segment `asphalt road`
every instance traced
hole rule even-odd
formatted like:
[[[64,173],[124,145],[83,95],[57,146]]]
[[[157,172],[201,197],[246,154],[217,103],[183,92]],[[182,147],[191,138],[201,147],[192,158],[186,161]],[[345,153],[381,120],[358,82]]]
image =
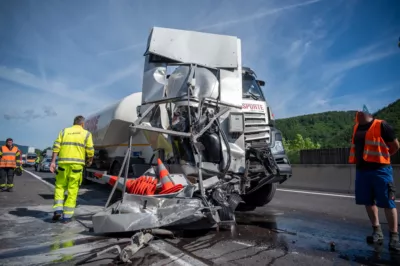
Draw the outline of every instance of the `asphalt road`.
[[[346,195],[329,195],[329,193],[299,192],[284,189],[277,191],[275,198],[269,205],[251,212],[236,213],[238,224],[234,230],[183,232],[177,232],[175,239],[153,240],[149,246],[138,252],[132,261],[132,265],[400,265],[400,257],[387,252],[387,241],[382,247],[370,247],[365,242],[365,236],[372,231],[363,208],[354,204],[354,199]],[[107,185],[93,184],[83,185],[81,189],[76,214],[76,221],[67,225],[51,223],[54,176],[49,173],[37,173],[32,171],[38,178],[26,173],[20,177],[15,177],[15,192],[0,192],[0,229],[0,265],[72,265],[94,253],[117,244],[123,246],[129,243],[130,235],[106,236],[96,235],[92,232],[90,215],[100,210],[104,205],[110,191]],[[84,265],[116,265],[113,260],[117,254],[108,252]],[[382,217],[383,229],[387,232],[386,220]]]

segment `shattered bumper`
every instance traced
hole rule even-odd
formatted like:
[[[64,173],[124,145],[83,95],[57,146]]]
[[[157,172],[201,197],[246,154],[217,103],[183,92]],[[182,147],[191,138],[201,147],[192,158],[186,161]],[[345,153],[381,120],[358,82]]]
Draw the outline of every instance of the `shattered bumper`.
[[[123,202],[119,201],[110,206],[105,210],[98,213],[92,216],[93,227],[95,233],[111,233],[132,231],[136,231],[144,229],[160,228],[165,227],[173,227],[174,225],[185,226],[185,224],[193,224],[207,217],[202,210],[206,209],[201,200],[196,198],[184,198],[180,197],[170,198],[166,198],[165,195],[159,196],[147,196],[131,194],[125,194]]]

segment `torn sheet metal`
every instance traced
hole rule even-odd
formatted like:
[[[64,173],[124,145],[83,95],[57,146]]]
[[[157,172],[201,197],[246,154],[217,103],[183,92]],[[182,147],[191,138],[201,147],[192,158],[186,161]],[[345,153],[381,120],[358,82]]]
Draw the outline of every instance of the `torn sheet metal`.
[[[148,52],[154,54],[176,61],[201,65],[214,68],[218,67],[223,68],[238,68],[237,49],[237,39],[235,36],[221,35],[201,32],[181,30],[168,28],[153,27],[151,34],[148,41]]]
[[[130,194],[125,194],[123,204],[119,201],[112,205],[104,211],[99,212],[92,216],[93,227],[95,233],[111,233],[133,231],[171,226],[178,224],[182,225],[196,222],[206,217],[202,212],[205,208],[201,200],[192,198],[168,198],[162,197],[146,196]]]
[[[142,97],[142,102],[141,113],[149,108],[148,103],[162,101],[168,98],[171,99],[178,95],[183,96],[182,92],[187,92],[187,80],[189,72],[187,68],[181,68],[170,76],[171,80],[167,77],[167,66],[181,63],[195,65],[200,68],[196,71],[195,78],[189,83],[198,88],[195,97],[208,97],[215,98],[217,94],[221,102],[241,108],[242,104],[242,77],[241,40],[235,36],[222,35],[166,28],[153,27],[148,40],[148,47],[145,54],[145,63],[143,72]],[[198,80],[198,74],[203,74],[203,78]],[[212,76],[217,77],[219,82],[214,81]],[[208,67],[207,71],[204,67]],[[184,78],[176,78],[180,76]]]

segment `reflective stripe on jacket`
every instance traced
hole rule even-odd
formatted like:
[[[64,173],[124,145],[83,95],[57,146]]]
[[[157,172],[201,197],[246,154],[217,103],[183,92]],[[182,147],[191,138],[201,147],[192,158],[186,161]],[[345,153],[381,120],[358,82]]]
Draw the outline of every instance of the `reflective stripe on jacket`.
[[[13,146],[11,149],[11,150],[5,145],[1,147],[0,153],[1,157],[0,162],[0,168],[16,168],[17,166],[17,161],[16,157],[19,156],[20,156],[20,151],[19,151],[17,146]]]
[[[53,147],[53,152],[58,152],[58,164],[82,164],[84,165],[86,161],[86,157],[91,158],[94,154],[94,150],[92,136],[90,132],[84,129],[80,125],[76,125],[64,129],[59,133],[58,137],[55,141]]]
[[[368,130],[365,136],[365,142],[363,155],[363,159],[367,162],[371,162],[383,164],[390,164],[390,157],[389,148],[384,141],[381,135],[381,128],[382,120],[375,119],[371,126]],[[349,159],[349,163],[354,164],[356,163],[355,150],[354,138],[359,124],[358,123],[354,126],[352,139]]]

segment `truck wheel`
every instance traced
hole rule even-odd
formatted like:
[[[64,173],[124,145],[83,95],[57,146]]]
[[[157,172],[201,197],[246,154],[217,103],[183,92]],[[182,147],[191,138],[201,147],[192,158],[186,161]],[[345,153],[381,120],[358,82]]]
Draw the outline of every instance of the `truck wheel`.
[[[120,162],[116,161],[115,161],[112,166],[111,169],[110,174],[116,176],[118,176],[120,170],[122,166]],[[118,189],[116,189],[114,193],[112,199],[111,197],[110,205],[114,204],[116,202],[121,199],[122,199],[123,194],[121,193],[123,192]],[[123,177],[125,171],[123,171],[122,174]],[[112,186],[110,190],[111,192],[112,188]]]
[[[119,161],[115,161],[112,166],[111,169],[110,174],[115,176],[119,176],[118,175],[120,171],[122,166],[120,162]],[[125,171],[124,169],[122,172],[121,178],[122,177],[124,177]]]
[[[277,183],[272,183],[274,184],[269,184],[262,187],[256,191],[248,195],[243,196],[243,199],[247,205],[258,207],[261,207],[267,205],[273,198],[275,194],[277,186]]]
[[[86,185],[90,183],[91,183],[91,181],[87,179],[88,171],[87,173],[86,168],[83,169],[82,177],[82,181],[81,185]]]

